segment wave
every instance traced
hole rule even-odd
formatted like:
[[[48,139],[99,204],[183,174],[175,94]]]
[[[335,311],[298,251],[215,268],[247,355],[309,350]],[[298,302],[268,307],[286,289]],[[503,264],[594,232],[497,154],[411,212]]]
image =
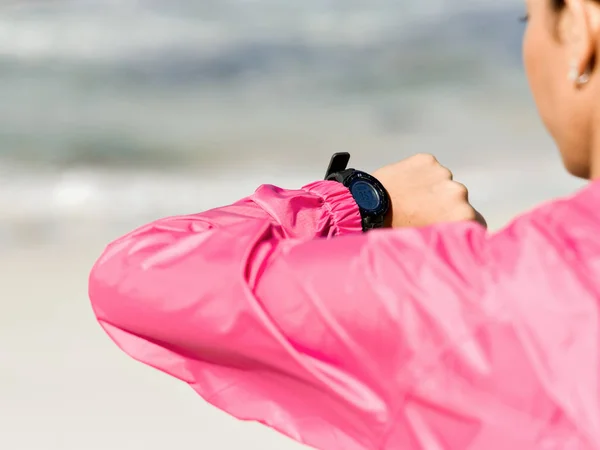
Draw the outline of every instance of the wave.
[[[239,0],[136,1],[112,0],[48,1],[1,7],[0,26],[0,158],[60,166],[149,167],[179,167],[194,163],[200,167],[226,165],[228,161],[289,160],[299,164],[298,147],[305,146],[304,156],[317,155],[327,147],[349,143],[334,137],[356,129],[356,143],[373,134],[384,140],[443,128],[449,117],[480,124],[480,110],[490,103],[504,104],[504,114],[511,116],[531,107],[524,98],[521,76],[519,7],[515,2],[453,1],[339,0],[262,0],[251,2]],[[464,100],[445,105],[444,98]],[[466,97],[482,97],[470,103]]]
[[[125,63],[150,57],[167,56],[174,50],[188,58],[193,55],[210,59],[231,53],[272,53],[274,58],[280,58],[295,47],[306,52],[310,50],[370,49],[395,43],[418,47],[434,45],[441,48],[451,45],[457,48],[467,43],[504,45],[518,26],[516,19],[520,10],[514,1],[495,2],[451,1],[426,2],[418,1],[316,1],[288,2],[263,0],[254,2],[234,1],[187,1],[183,2],[147,1],[80,1],[36,3],[22,2],[19,7],[5,8],[0,19],[0,56],[17,58],[22,61],[52,60],[84,62],[92,64]]]

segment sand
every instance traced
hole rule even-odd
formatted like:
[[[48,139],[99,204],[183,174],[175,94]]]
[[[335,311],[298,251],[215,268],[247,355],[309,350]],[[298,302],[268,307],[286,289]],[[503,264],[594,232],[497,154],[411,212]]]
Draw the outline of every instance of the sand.
[[[0,330],[0,450],[145,450],[174,448],[219,449],[293,450],[303,447],[261,426],[237,421],[207,405],[186,385],[130,359],[114,346],[96,323],[87,299],[87,273],[106,242],[100,238],[92,243],[67,246],[45,245],[27,249],[20,248],[3,254],[0,260],[0,299],[1,303]]]

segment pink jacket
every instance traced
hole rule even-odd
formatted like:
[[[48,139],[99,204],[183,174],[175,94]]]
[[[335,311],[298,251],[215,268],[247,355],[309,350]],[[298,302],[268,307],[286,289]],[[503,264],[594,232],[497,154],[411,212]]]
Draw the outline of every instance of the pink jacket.
[[[112,243],[92,269],[89,292],[96,316],[113,341],[132,357],[189,383],[205,400],[240,419],[259,421],[301,442],[323,450],[436,449],[518,450],[523,449],[600,449],[600,184],[591,185],[571,198],[555,201],[523,216],[494,236],[475,223],[450,224],[420,229],[390,229],[361,234],[358,211],[347,189],[335,182],[317,182],[295,192],[262,185],[254,195],[235,204],[196,215],[168,218],[145,226]]]

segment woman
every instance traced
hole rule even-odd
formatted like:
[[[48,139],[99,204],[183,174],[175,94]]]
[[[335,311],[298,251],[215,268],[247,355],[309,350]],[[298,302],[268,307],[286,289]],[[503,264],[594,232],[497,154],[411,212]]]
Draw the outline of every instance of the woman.
[[[338,180],[317,182],[295,192],[264,185],[252,196],[233,205],[200,214],[161,220],[135,231],[111,244],[92,270],[89,292],[97,318],[113,340],[131,356],[189,383],[203,398],[240,419],[261,421],[299,441],[320,449],[600,449],[600,185],[595,183],[570,198],[555,201],[519,218],[498,234],[488,234],[467,201],[466,191],[432,157],[418,156],[382,169],[363,185],[348,185],[343,161],[332,176]],[[529,0],[530,23],[523,43],[527,74],[542,118],[559,147],[568,171],[591,180],[600,177],[600,82],[595,63],[600,50],[600,2],[588,0]],[[392,203],[387,214],[371,217],[364,211],[380,181]],[[380,219],[395,229],[360,232],[362,228],[377,228]]]

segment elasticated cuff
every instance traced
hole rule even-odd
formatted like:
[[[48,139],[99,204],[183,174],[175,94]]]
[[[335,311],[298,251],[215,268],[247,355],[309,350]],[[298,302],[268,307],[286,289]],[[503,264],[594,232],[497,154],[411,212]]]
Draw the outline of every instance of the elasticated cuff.
[[[324,207],[328,209],[331,215],[333,224],[335,228],[334,236],[340,236],[348,234],[353,234],[362,232],[362,226],[360,213],[357,205],[348,188],[336,181],[318,181],[307,185],[302,189],[320,197],[324,200]]]

